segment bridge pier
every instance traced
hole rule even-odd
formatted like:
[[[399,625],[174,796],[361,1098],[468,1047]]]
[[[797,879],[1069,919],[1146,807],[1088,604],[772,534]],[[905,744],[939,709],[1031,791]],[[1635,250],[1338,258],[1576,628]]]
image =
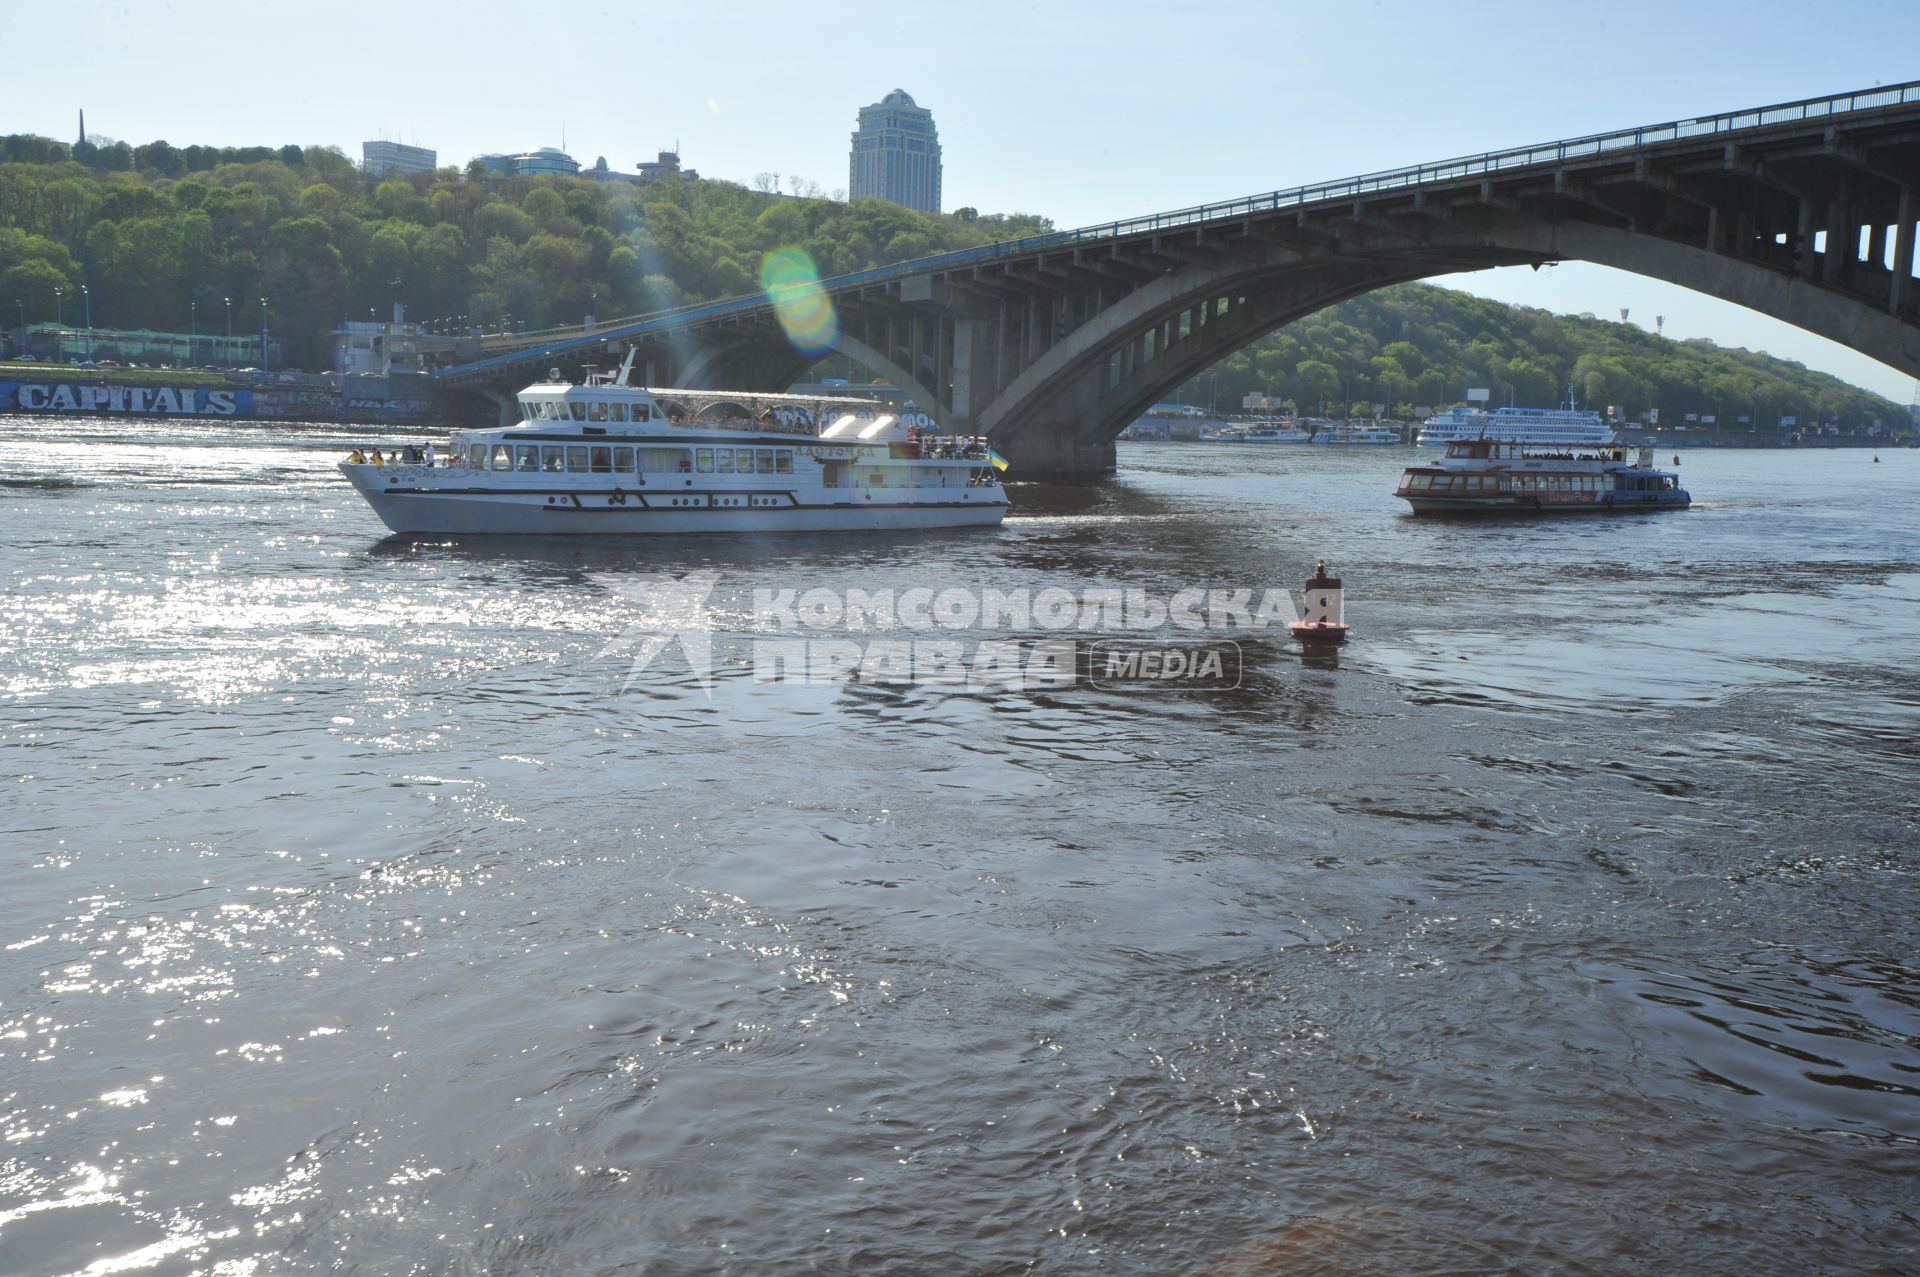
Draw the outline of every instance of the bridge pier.
[[[1115,442],[1111,437],[1091,442],[1084,436],[1084,423],[1069,421],[1035,421],[1004,437],[992,437],[993,447],[1010,463],[1005,477],[1011,480],[1069,483],[1088,483],[1112,477],[1116,466]]]

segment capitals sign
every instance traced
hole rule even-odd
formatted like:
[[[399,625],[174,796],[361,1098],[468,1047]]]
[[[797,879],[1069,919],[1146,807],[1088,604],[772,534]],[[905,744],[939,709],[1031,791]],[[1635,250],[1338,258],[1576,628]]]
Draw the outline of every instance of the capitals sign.
[[[13,409],[28,412],[140,415],[185,415],[246,418],[253,413],[253,392],[245,389],[62,384],[0,381],[0,410]]]

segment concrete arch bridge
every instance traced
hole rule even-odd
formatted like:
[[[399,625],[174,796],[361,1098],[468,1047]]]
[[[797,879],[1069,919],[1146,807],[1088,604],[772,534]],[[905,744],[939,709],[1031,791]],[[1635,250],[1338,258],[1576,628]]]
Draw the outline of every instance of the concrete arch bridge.
[[[947,430],[988,435],[1024,477],[1087,478],[1112,470],[1114,437],[1146,407],[1204,369],[1268,332],[1331,304],[1390,284],[1487,267],[1583,260],[1646,275],[1765,312],[1920,378],[1920,288],[1914,274],[1914,239],[1920,211],[1920,81],[1444,161],[951,253],[822,281],[840,316],[840,350],[905,390]],[[777,390],[802,377],[812,359],[794,351],[765,296],[750,296],[559,335],[436,371],[444,389],[489,392],[500,401],[550,367],[607,362],[637,347],[636,379],[651,385]]]

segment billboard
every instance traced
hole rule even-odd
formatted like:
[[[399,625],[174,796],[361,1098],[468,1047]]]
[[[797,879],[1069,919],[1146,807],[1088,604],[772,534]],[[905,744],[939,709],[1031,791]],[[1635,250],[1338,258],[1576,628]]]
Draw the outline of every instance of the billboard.
[[[253,391],[236,387],[165,387],[0,381],[0,410],[31,412],[154,416],[183,415],[240,418],[253,416]]]

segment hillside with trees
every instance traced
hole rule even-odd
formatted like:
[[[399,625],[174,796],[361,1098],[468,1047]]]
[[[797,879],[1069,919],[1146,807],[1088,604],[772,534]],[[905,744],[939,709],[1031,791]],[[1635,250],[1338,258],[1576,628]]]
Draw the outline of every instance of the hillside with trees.
[[[1179,398],[1237,411],[1244,394],[1255,390],[1289,402],[1301,413],[1372,415],[1374,404],[1388,404],[1387,415],[1410,419],[1419,407],[1459,403],[1468,387],[1487,388],[1493,404],[1547,407],[1564,401],[1569,385],[1581,406],[1635,420],[1655,408],[1662,424],[1682,423],[1688,414],[1717,417],[1722,428],[1733,428],[1742,415],[1769,431],[1783,415],[1860,429],[1879,418],[1888,429],[1907,423],[1905,407],[1795,362],[1702,340],[1672,341],[1631,324],[1513,306],[1418,282],[1380,290],[1309,316],[1247,347],[1183,387]]]
[[[5,323],[78,320],[79,286],[86,284],[96,326],[215,332],[231,300],[237,330],[258,328],[264,297],[268,324],[296,367],[327,367],[330,330],[343,319],[385,316],[394,300],[406,302],[410,318],[439,328],[535,329],[750,293],[767,250],[798,245],[827,276],[1050,230],[1048,220],[1032,215],[924,214],[884,202],[790,197],[725,181],[674,176],[637,185],[576,178],[488,178],[475,167],[372,181],[332,146],[223,148],[96,141],[77,146],[26,135],[0,137],[0,309]],[[1555,315],[1418,284],[1378,291],[1304,319],[1238,353],[1181,390],[1187,401],[1236,408],[1247,391],[1265,391],[1308,413],[1384,402],[1393,416],[1460,400],[1469,386],[1489,387],[1496,403],[1556,404],[1570,382],[1583,404],[1675,421],[1690,413],[1751,417],[1769,427],[1782,413],[1854,427],[1905,419],[1902,407],[1796,364],[1700,341],[1670,342],[1628,325]]]
[[[223,322],[229,297],[241,331],[257,327],[264,296],[271,328],[296,366],[324,368],[330,357],[328,332],[343,319],[387,315],[392,301],[404,301],[415,321],[447,326],[528,329],[579,323],[586,314],[627,315],[751,292],[765,251],[797,244],[825,276],[1051,230],[1045,218],[958,213],[936,218],[875,199],[851,203],[781,196],[722,181],[673,177],[640,185],[554,177],[486,179],[454,169],[371,182],[333,147],[176,148],[164,143],[73,146],[18,134],[0,139],[0,300],[9,323],[53,321],[63,292],[67,322],[77,322],[78,287],[87,283],[96,326],[187,332],[196,312],[203,332]]]

